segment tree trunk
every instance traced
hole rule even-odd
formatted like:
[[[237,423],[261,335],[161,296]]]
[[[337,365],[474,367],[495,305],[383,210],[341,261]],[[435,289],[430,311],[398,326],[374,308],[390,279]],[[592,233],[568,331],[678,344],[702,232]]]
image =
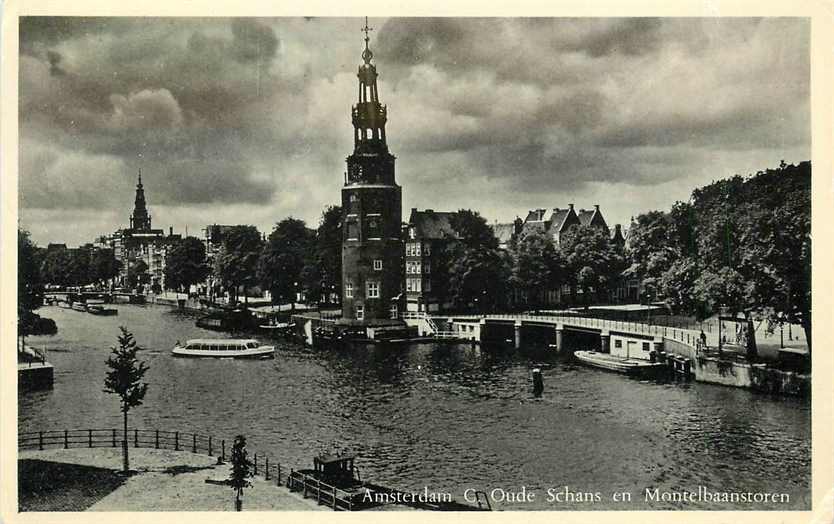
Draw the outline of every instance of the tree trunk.
[[[123,420],[123,427],[124,431],[123,436],[123,470],[126,474],[129,470],[128,441],[127,434],[128,413],[126,409],[123,412],[124,415]]]
[[[236,490],[235,506],[235,510],[239,512],[240,511],[242,511],[242,502],[240,496],[240,492]]]

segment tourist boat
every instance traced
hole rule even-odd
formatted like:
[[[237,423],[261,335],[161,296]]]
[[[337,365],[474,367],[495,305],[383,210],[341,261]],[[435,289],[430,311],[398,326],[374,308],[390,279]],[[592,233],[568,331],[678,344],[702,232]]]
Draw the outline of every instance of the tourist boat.
[[[96,315],[107,316],[118,315],[118,310],[114,308],[106,308],[100,305],[94,304],[92,305],[87,305],[87,311],[92,314]]]
[[[255,339],[190,339],[183,346],[178,342],[171,352],[176,356],[195,357],[236,358],[274,358],[275,347],[262,344]]]
[[[594,351],[575,351],[574,356],[581,362],[587,365],[610,371],[622,373],[629,375],[645,375],[659,372],[665,370],[667,366],[662,363],[643,360],[624,358]]]

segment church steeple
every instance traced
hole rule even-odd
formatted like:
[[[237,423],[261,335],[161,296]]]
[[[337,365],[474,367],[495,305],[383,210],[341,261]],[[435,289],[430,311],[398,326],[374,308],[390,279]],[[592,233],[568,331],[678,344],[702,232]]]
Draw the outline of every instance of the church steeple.
[[[362,30],[365,34],[365,48],[362,54],[363,64],[359,66],[358,73],[359,84],[358,103],[352,109],[352,120],[354,128],[355,148],[357,152],[370,150],[387,151],[385,128],[387,117],[387,107],[379,103],[376,66],[372,64],[373,54],[369,47],[369,32],[374,30],[368,26],[368,21],[366,16],[365,26]]]
[[[130,219],[130,225],[131,229],[140,230],[151,230],[151,218],[147,211],[143,185],[141,177],[141,169],[139,169],[138,180],[136,188],[135,200],[133,212]]]

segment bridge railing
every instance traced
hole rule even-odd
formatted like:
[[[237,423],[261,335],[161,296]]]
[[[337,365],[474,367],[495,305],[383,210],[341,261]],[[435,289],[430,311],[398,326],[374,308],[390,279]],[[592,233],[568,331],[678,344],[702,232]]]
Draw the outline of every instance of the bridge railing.
[[[18,450],[37,450],[52,449],[121,447],[126,439],[129,447],[163,449],[203,454],[225,461],[230,455],[231,447],[227,448],[226,439],[218,439],[208,435],[167,430],[128,428],[126,435],[123,429],[111,428],[56,430],[25,432],[18,433]],[[255,475],[263,476],[265,480],[275,480],[280,486],[282,475],[282,467],[279,462],[262,453],[255,453],[250,456],[253,463],[253,471]]]
[[[577,327],[584,327],[597,330],[616,331],[631,334],[668,338],[688,345],[693,348],[698,348],[699,332],[689,329],[661,326],[636,322],[561,315],[536,315],[514,314],[488,314],[486,315],[458,315],[450,318],[461,320],[471,320],[486,319],[510,321],[519,321],[538,322],[550,324],[559,324]]]

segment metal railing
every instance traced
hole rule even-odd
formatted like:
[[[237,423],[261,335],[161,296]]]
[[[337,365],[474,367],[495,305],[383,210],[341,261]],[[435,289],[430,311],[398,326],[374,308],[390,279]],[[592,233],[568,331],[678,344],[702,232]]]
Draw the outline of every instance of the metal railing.
[[[613,331],[625,333],[666,338],[680,342],[693,348],[697,347],[700,333],[694,330],[688,329],[654,325],[636,322],[557,315],[491,314],[485,315],[458,315],[451,318],[455,320],[478,320],[482,319],[504,321],[524,321],[575,327],[581,327],[603,331]]]
[[[128,429],[126,435],[122,429],[109,428],[102,429],[50,430],[46,431],[22,432],[18,434],[18,450],[36,450],[52,449],[120,447],[125,439],[130,447],[139,448],[165,449],[203,454],[225,461],[227,457],[226,440],[200,434],[152,429]],[[266,481],[273,480],[280,486],[282,475],[282,467],[280,463],[263,454],[253,453],[253,474],[263,476]]]
[[[317,504],[330,506],[334,511],[353,511],[354,507],[353,500],[353,494],[321,481],[315,477],[297,471],[291,470],[287,478],[287,488],[292,491],[301,492],[304,498],[312,497],[316,499]]]

